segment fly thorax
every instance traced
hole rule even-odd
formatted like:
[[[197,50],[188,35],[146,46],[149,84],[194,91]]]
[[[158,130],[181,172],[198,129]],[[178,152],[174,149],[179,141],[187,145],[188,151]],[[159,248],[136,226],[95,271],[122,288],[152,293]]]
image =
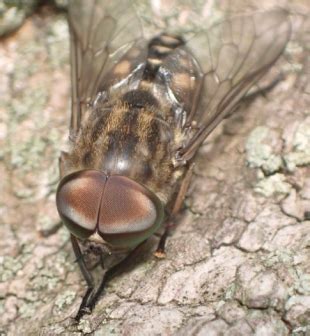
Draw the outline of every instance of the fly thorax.
[[[171,173],[169,167],[171,158],[170,153],[170,147],[172,136],[170,128],[161,117],[154,106],[150,107],[142,107],[146,103],[142,100],[138,99],[140,106],[134,105],[132,100],[140,97],[141,93],[140,91],[125,96],[128,109],[122,112],[122,118],[120,118],[118,123],[113,123],[114,127],[107,127],[106,129],[104,145],[102,147],[102,170],[106,171],[111,174],[125,175],[146,185],[150,184],[157,189],[162,184],[163,172],[168,176]],[[115,116],[120,112],[115,111]]]

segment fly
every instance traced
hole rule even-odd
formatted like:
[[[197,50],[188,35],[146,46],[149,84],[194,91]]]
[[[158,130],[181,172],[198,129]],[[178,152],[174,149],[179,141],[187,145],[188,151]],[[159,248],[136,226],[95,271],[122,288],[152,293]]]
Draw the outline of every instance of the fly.
[[[181,36],[163,32],[148,41],[144,39],[138,18],[128,0],[109,1],[105,0],[95,1],[71,0],[69,4],[68,18],[71,44],[72,104],[70,131],[70,151],[60,156],[60,181],[56,197],[58,211],[64,223],[70,232],[73,249],[87,286],[76,320],[92,310],[103,291],[106,283],[128,260],[146,240],[160,229],[165,229],[155,253],[158,257],[164,257],[165,243],[176,214],[180,211],[191,177],[196,154],[204,140],[225,117],[233,112],[236,106],[249,90],[269,69],[282,53],[290,37],[290,22],[286,11],[279,9],[231,18],[198,33],[188,40]],[[110,267],[106,268],[100,283],[96,286],[82,246],[97,246],[91,250],[100,257],[100,263],[104,265],[103,254],[125,253],[125,257]]]

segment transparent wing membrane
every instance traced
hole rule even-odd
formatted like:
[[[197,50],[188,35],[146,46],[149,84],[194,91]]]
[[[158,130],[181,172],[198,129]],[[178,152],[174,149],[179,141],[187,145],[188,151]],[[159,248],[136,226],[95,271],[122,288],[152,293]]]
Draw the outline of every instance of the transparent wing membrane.
[[[93,0],[88,1],[82,0],[70,0],[69,7],[68,19],[70,31],[71,52],[72,100],[72,111],[70,128],[70,135],[75,136],[79,129],[81,122],[89,104],[95,99],[99,87],[103,78],[111,68],[132,46],[142,35],[139,21],[129,1],[123,0],[123,1]]]
[[[180,153],[182,161],[191,159],[204,140],[223,118],[233,110],[236,105],[253,85],[264,75],[272,64],[276,61],[283,51],[289,39],[291,28],[288,13],[280,9],[264,12],[259,12],[249,15],[232,18],[203,31],[187,42],[187,45],[200,64],[203,80],[203,85],[200,97],[200,107],[193,115],[189,115],[189,121],[195,120],[199,127],[196,133],[189,139]]]
[[[185,86],[187,90],[173,92],[182,103],[187,115],[176,113],[169,123],[173,127],[183,127],[185,139],[177,156],[183,161],[188,161],[193,157],[204,140],[223,118],[230,114],[252,86],[263,76],[282,53],[290,37],[291,27],[288,13],[280,8],[264,12],[257,12],[251,15],[233,17],[200,32],[185,42],[193,57],[184,56],[183,47],[177,49],[163,62],[162,69],[167,68],[166,73],[177,81],[178,90]],[[129,0],[110,1],[106,0],[71,0],[69,4],[69,13],[68,18],[71,36],[72,92],[71,138],[75,136],[88,109],[100,90],[108,90],[113,83],[121,80],[111,75],[111,68],[124,57],[128,57],[126,53],[130,50],[134,50],[143,44],[143,49],[137,57],[136,65],[145,62],[147,57],[147,44],[140,42],[142,38],[142,28]],[[178,61],[183,56],[183,66],[193,80],[186,85],[177,69]],[[199,62],[200,74],[195,73],[195,61]],[[168,77],[164,79],[173,91],[173,86]],[[194,121],[195,128],[189,128]]]

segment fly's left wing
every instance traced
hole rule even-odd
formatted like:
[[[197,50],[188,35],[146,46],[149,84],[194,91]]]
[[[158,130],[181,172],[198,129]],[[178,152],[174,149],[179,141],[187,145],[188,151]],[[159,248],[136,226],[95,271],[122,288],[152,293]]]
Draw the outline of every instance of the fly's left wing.
[[[269,69],[282,53],[290,37],[291,27],[287,11],[280,9],[276,9],[265,12],[258,12],[253,15],[249,15],[232,18],[214,26],[208,30],[200,33],[186,44],[200,64],[202,84],[200,99],[200,109],[195,110],[194,115],[190,113],[187,117],[187,122],[184,127],[184,132],[188,132],[187,125],[193,120],[198,127],[190,132],[190,136],[184,141],[182,149],[177,153],[179,159],[186,162],[193,157],[202,143],[223,118],[233,111],[236,106],[249,90]]]
[[[92,104],[95,99],[104,76],[110,71],[112,67],[142,36],[142,30],[138,19],[132,6],[130,0],[69,0],[68,19],[70,34],[71,73],[72,87],[72,110],[70,126],[70,138],[74,138],[78,132],[82,121],[86,113],[88,106]]]

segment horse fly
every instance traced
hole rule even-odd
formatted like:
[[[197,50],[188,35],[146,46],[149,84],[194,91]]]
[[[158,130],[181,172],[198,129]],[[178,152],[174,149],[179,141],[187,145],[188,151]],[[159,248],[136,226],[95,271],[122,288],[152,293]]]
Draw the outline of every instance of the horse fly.
[[[161,228],[165,229],[155,254],[163,258],[166,239],[175,216],[179,211],[189,185],[195,157],[200,146],[221,120],[234,111],[236,106],[249,90],[268,70],[282,53],[290,37],[290,23],[288,15],[284,10],[278,9],[230,18],[198,33],[188,39],[181,36],[164,32],[149,40],[144,39],[139,22],[129,0],[110,1],[106,0],[70,0],[68,15],[71,45],[72,109],[70,129],[70,151],[60,156],[60,181],[56,197],[57,208],[61,218],[70,232],[72,245],[80,268],[88,287],[76,316],[77,321],[86,313],[90,313],[102,293],[106,283],[128,260],[147,239]],[[96,286],[82,246],[90,243],[98,248],[94,251],[101,256],[121,252],[126,253],[123,259],[105,269],[101,282]]]

